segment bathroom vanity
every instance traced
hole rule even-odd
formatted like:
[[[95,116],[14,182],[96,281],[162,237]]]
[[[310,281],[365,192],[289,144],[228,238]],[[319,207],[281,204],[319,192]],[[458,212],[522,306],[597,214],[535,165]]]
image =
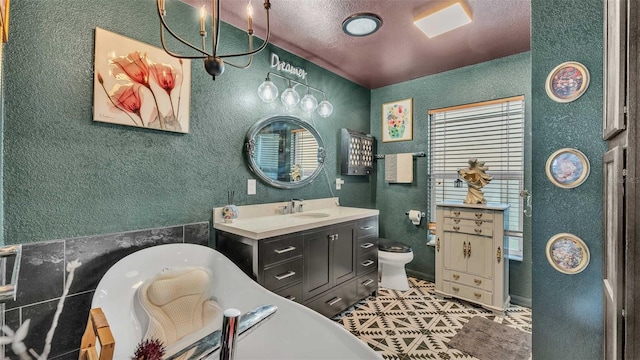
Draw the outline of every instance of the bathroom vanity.
[[[378,210],[337,206],[337,198],[305,201],[302,212],[290,213],[285,209],[286,203],[275,203],[239,207],[240,217],[231,223],[216,220],[218,209],[214,209],[214,226],[216,234],[216,249],[227,256],[247,274],[264,287],[284,297],[307,306],[328,317],[335,315],[360,300],[377,291]]]
[[[455,297],[475,303],[496,312],[503,312],[508,307],[510,300],[508,286],[509,263],[506,255],[508,251],[508,242],[504,234],[508,221],[506,210],[510,205],[500,204],[474,205],[459,203],[444,203],[436,205],[436,278],[435,291],[437,295],[444,297]]]

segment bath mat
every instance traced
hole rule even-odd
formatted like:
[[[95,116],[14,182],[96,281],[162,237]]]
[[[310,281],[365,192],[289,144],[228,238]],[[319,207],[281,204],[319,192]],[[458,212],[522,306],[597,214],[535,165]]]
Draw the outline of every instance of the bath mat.
[[[449,342],[448,347],[462,351],[481,360],[528,360],[531,356],[531,334],[495,322],[481,317],[472,317],[468,323],[463,326]]]

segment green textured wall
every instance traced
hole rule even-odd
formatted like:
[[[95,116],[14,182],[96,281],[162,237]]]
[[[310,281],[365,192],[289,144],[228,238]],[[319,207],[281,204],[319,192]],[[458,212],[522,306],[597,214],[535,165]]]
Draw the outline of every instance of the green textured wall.
[[[602,156],[606,150],[602,135],[603,7],[603,0],[532,0],[532,62],[533,122],[532,127],[533,149],[533,203],[534,209],[532,222],[533,248],[533,315],[533,359],[602,359],[602,310]],[[544,87],[547,75],[555,66],[566,61],[579,61],[587,67],[592,78],[589,87],[583,96],[573,102],[564,104],[556,103],[547,97]],[[583,239],[589,248],[591,256],[590,264],[584,271],[575,275],[562,274],[550,267],[545,255],[546,242],[552,235],[563,232],[573,233]],[[573,189],[561,189],[551,184],[545,176],[545,161],[552,152],[565,147],[580,149],[588,158],[591,166],[591,173],[585,183]]]
[[[275,47],[267,49],[254,58],[254,63],[248,71],[230,68],[214,82],[204,71],[200,61],[192,62],[191,118],[189,135],[92,122],[94,28],[100,27],[159,47],[159,25],[154,1],[104,0],[92,1],[80,0],[58,1],[22,0],[11,3],[11,40],[5,47],[4,76],[4,205],[6,242],[11,244],[107,233],[211,220],[212,207],[224,206],[228,190],[235,190],[237,205],[281,201],[295,197],[309,199],[333,196],[324,173],[310,185],[298,190],[281,190],[269,187],[258,181],[257,195],[246,196],[246,179],[254,177],[243,161],[242,153],[244,137],[249,127],[259,119],[283,112],[281,104],[264,104],[258,99],[256,90],[269,69],[269,53],[274,49],[283,60],[307,69],[309,84],[325,90],[334,106],[334,114],[326,119],[314,116],[313,120],[327,147],[327,175],[333,182],[338,172],[339,129],[343,127],[369,131],[370,91]],[[198,44],[196,10],[175,0],[167,5],[176,30]],[[372,207],[371,183],[362,179],[348,180],[341,191],[334,191],[344,205]],[[239,30],[223,24],[221,34],[221,53],[240,49],[246,40]],[[277,11],[278,3],[274,3],[272,11]]]
[[[428,131],[429,118],[427,110],[457,105],[520,95],[524,95],[527,126],[525,139],[526,155],[530,153],[530,113],[531,94],[530,71],[531,65],[529,52],[458,69],[389,86],[372,91],[371,130],[377,140],[377,151],[381,154],[388,154],[423,151],[429,154]],[[376,188],[375,204],[380,211],[380,230],[381,236],[401,241],[411,245],[414,252],[414,260],[407,265],[408,269],[421,273],[428,278],[434,279],[435,255],[434,248],[426,245],[427,222],[423,221],[418,228],[412,224],[404,213],[411,209],[417,209],[429,213],[428,157],[414,159],[414,180],[412,184],[389,184],[384,181],[384,161],[377,161]],[[414,132],[412,141],[381,143],[381,121],[382,103],[413,97],[413,110]],[[522,262],[510,261],[510,293],[520,297],[527,301],[531,300],[531,248],[529,219],[525,218],[524,258]],[[526,171],[525,187],[530,189],[530,171]],[[525,161],[530,164],[530,156],[527,155]]]

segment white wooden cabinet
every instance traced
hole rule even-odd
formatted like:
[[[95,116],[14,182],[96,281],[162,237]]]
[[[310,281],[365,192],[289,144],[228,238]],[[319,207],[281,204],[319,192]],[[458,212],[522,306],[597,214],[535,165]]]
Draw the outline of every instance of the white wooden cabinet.
[[[459,203],[443,203],[436,206],[436,278],[435,291],[437,295],[444,297],[454,297],[478,304],[495,312],[503,312],[508,307],[510,300],[508,288],[508,242],[503,232],[509,219],[505,210],[510,206],[505,204],[474,205]]]

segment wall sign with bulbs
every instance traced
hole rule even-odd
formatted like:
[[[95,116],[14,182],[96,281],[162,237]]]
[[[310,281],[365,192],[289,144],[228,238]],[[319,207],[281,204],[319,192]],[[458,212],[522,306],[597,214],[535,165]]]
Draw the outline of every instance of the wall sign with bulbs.
[[[278,88],[271,80],[271,76],[280,78],[286,81],[287,87],[280,95],[280,100],[288,111],[299,105],[304,112],[310,114],[315,111],[322,117],[327,117],[331,115],[333,111],[333,105],[327,100],[326,95],[323,91],[307,84],[302,83],[279,74],[268,72],[265,80],[258,88],[258,96],[264,102],[269,103],[278,98],[279,92]],[[295,90],[296,86],[304,89],[307,93],[301,99],[299,93]],[[319,102],[311,92],[314,91],[322,94],[323,100]]]

